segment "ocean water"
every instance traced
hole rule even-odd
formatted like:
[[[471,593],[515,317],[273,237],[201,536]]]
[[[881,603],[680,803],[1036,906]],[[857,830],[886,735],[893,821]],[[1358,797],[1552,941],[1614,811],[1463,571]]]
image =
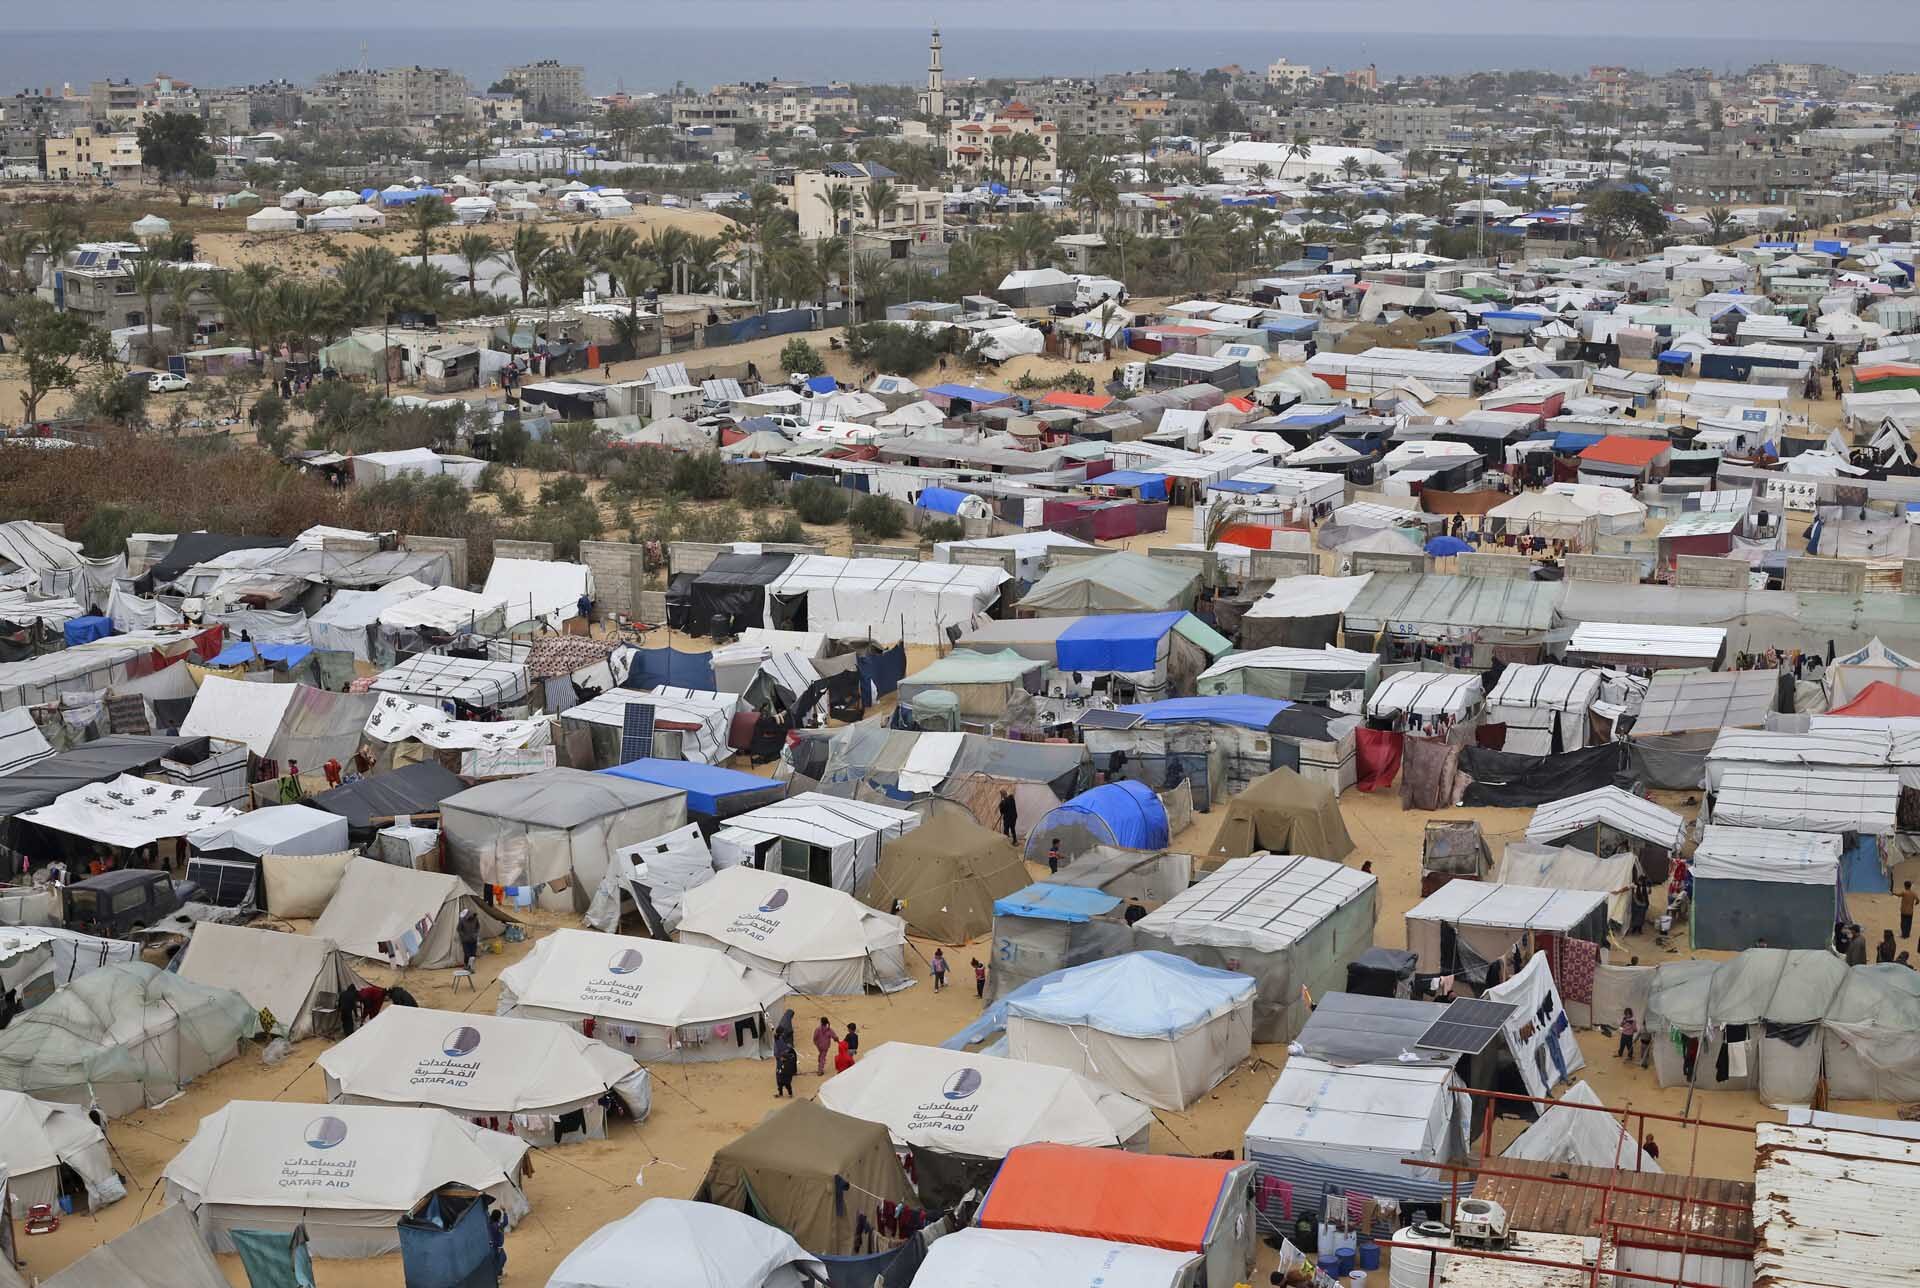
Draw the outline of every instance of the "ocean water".
[[[661,90],[681,82],[702,89],[724,80],[773,78],[921,83],[925,75],[927,35],[906,27],[693,29],[664,27],[530,27],[356,30],[283,28],[67,31],[15,30],[0,36],[0,93],[122,76],[140,81],[161,73],[206,86],[242,84],[280,77],[303,82],[322,72],[361,65],[363,55],[372,66],[414,64],[455,67],[483,90],[506,65],[543,56],[583,64],[591,92]],[[1343,68],[1375,64],[1385,74],[1533,69],[1579,74],[1592,64],[1620,64],[1652,72],[1699,65],[1726,72],[1771,59],[1825,62],[1864,71],[1920,70],[1920,43],[1811,40],[1785,35],[1656,38],[1640,33],[1571,36],[1296,32],[1257,8],[1243,30],[1012,30],[947,25],[943,33],[947,77],[1085,74],[1151,67],[1262,66],[1278,58]]]

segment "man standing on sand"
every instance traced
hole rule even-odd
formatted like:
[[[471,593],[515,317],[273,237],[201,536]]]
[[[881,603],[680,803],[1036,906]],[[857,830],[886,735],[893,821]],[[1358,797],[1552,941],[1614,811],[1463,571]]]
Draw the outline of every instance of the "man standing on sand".
[[[818,1056],[816,1073],[824,1077],[829,1056],[840,1039],[834,1030],[826,1016],[821,1018],[813,1034],[813,1040]]]
[[[1920,893],[1916,893],[1912,881],[1906,881],[1899,900],[1899,938],[1904,939],[1912,937],[1914,916],[1917,904],[1920,904]]]
[[[1016,840],[1017,805],[1010,790],[1002,790],[998,805],[999,815],[1003,833],[1010,842]]]

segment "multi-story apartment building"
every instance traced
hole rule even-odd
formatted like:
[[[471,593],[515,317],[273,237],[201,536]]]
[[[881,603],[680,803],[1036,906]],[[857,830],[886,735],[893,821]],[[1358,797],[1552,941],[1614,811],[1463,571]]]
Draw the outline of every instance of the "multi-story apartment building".
[[[1058,176],[1060,127],[1054,122],[1040,119],[1032,107],[1015,101],[981,118],[956,124],[949,131],[950,164],[957,173],[968,178],[979,178],[995,172],[1006,175],[1010,166],[1013,178],[1050,185]],[[1017,160],[1002,160],[995,155],[996,141],[1028,136],[1038,139],[1042,154]]]
[[[586,93],[584,66],[563,64],[553,58],[543,60],[508,68],[505,77],[536,118],[551,113],[579,114],[585,112],[591,103]]]
[[[751,104],[741,95],[716,93],[705,95],[689,95],[673,99],[670,108],[672,126],[677,130],[700,128],[731,129],[756,123]]]
[[[1828,187],[1837,166],[1834,158],[1783,153],[1747,153],[1721,152],[1692,156],[1675,156],[1672,163],[1672,187],[1678,200],[1712,204],[1786,204],[1794,191]]]
[[[135,134],[97,131],[91,126],[76,126],[67,134],[48,136],[45,140],[45,171],[48,179],[71,180],[103,178],[124,179],[137,178],[142,168],[142,154]]]
[[[64,255],[58,264],[40,264],[38,294],[59,310],[82,317],[92,325],[107,331],[147,325],[146,302],[134,289],[130,269],[141,249],[133,243],[84,243]],[[196,328],[217,319],[219,315],[210,293],[190,289],[186,309]],[[162,291],[153,298],[155,322],[172,314],[172,295]],[[209,264],[182,264],[183,272],[212,272]]]
[[[324,75],[316,80],[316,93],[320,100],[344,116],[363,120],[418,121],[464,114],[470,91],[466,77],[449,69],[414,66],[365,70],[348,70]]]
[[[1318,79],[1313,67],[1306,64],[1295,64],[1285,59],[1280,59],[1268,65],[1266,72],[1266,83],[1269,88],[1296,91]]]
[[[941,192],[910,187],[894,172],[874,162],[834,162],[820,170],[795,172],[788,184],[775,184],[787,205],[797,215],[799,236],[808,241],[851,234],[939,241],[944,239],[944,198]],[[867,201],[867,191],[880,182],[888,184],[893,194],[890,203],[877,220]],[[836,219],[827,195],[836,190],[846,191],[851,199],[848,209]]]
[[[812,126],[829,119],[853,119],[859,114],[859,101],[845,83],[826,85],[809,85],[776,82],[724,88],[740,90],[754,119],[772,130],[783,131],[798,125]]]
[[[89,110],[92,123],[101,125],[132,120],[137,116],[144,102],[144,87],[123,79],[119,81],[105,80],[92,82],[89,89]]]
[[[1434,148],[1456,145],[1470,138],[1462,126],[1466,115],[1462,107],[1390,103],[1353,103],[1321,108],[1299,109],[1274,117],[1274,132],[1289,137],[1304,135],[1313,140],[1332,143],[1353,142],[1389,150],[1409,148]]]

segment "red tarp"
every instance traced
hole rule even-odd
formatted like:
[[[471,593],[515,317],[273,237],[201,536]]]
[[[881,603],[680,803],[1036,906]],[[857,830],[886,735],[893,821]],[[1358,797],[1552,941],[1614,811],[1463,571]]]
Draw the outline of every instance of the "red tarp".
[[[1888,718],[1920,716],[1920,695],[1911,694],[1887,682],[1877,681],[1867,686],[1853,701],[1828,713],[1832,715]]]
[[[1358,779],[1355,786],[1361,791],[1372,792],[1389,789],[1400,772],[1404,735],[1395,731],[1361,728],[1355,729]]]

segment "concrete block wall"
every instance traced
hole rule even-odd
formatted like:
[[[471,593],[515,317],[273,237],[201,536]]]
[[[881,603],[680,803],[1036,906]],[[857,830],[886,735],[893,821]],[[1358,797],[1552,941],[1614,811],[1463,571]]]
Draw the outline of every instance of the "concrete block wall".
[[[1909,559],[1902,562],[1900,586],[1901,593],[1920,593],[1920,559]]]
[[[450,585],[464,590],[469,584],[468,546],[464,538],[413,535],[409,534],[401,539],[402,548],[409,551],[448,554],[451,564]]]
[[[553,561],[555,552],[553,543],[544,541],[495,539],[493,556],[497,559],[509,559],[539,561]]]
[[[874,558],[908,562],[920,562],[920,549],[914,546],[867,544],[856,543],[851,548],[853,558]]]
[[[1354,576],[1366,573],[1379,573],[1389,575],[1417,575],[1429,571],[1429,561],[1424,554],[1398,554],[1378,552],[1355,552],[1352,557],[1351,572]]]
[[[1148,552],[1150,557],[1169,562],[1184,564],[1201,572],[1204,586],[1216,586],[1220,584],[1220,574],[1218,552],[1213,550],[1185,550],[1169,548],[1154,548]]]
[[[649,617],[642,608],[642,596],[645,592],[644,548],[636,544],[584,540],[581,544],[581,560],[591,572],[597,605],[601,613],[618,612],[638,616],[647,621],[665,621],[664,592],[662,592],[658,617]]]
[[[718,544],[675,541],[668,544],[668,560],[669,570],[672,575],[703,572],[719,555],[730,552],[730,547]]]
[[[1573,554],[1566,557],[1567,580],[1575,581],[1633,585],[1641,581],[1641,563],[1637,558],[1586,554]]]
[[[1858,561],[1812,557],[1787,559],[1784,586],[1785,590],[1803,593],[1821,593],[1857,595],[1864,591],[1866,565]]]
[[[1485,553],[1463,553],[1455,557],[1454,569],[1457,575],[1472,577],[1518,579],[1529,579],[1532,571],[1532,561],[1517,555]]]
[[[1321,570],[1319,552],[1313,551],[1252,550],[1250,554],[1250,580],[1276,580],[1304,575],[1318,575]]]
[[[1744,589],[1748,584],[1750,568],[1744,561],[1708,556],[1680,555],[1676,560],[1674,583],[1677,587],[1724,589]]]

